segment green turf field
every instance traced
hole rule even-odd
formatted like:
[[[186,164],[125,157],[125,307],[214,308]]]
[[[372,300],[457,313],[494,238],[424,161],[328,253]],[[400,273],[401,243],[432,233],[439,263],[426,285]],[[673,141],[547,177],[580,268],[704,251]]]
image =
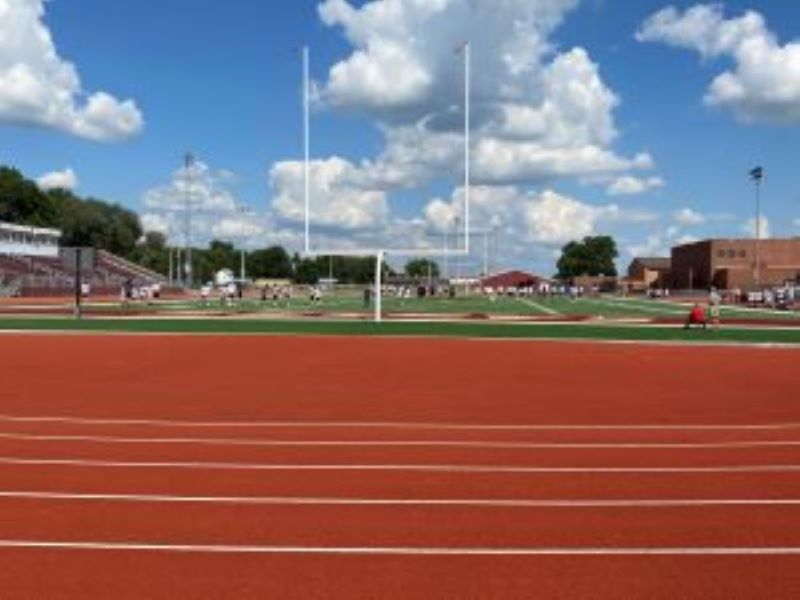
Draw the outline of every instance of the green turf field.
[[[320,319],[293,320],[224,318],[210,319],[170,319],[160,318],[112,319],[94,318],[79,320],[59,317],[41,318],[26,318],[4,317],[0,319],[0,330],[31,331],[73,331],[163,333],[349,335],[444,336],[482,338],[569,339],[723,343],[767,343],[800,344],[800,328],[723,328],[719,331],[705,330],[686,331],[677,326],[610,325],[582,324],[467,322],[389,322],[377,323],[361,320],[335,321]]]
[[[579,316],[640,319],[665,318],[684,319],[689,310],[689,305],[670,301],[657,301],[644,298],[624,298],[609,296],[572,300],[568,298],[525,298],[499,297],[493,300],[484,296],[458,296],[452,299],[444,297],[401,299],[386,296],[383,301],[384,313],[455,314],[464,315],[473,314],[539,316]],[[214,299],[207,302],[193,301],[163,302],[151,305],[135,304],[130,309],[137,311],[183,311],[187,310],[230,313],[249,313],[256,312],[301,314],[311,312],[332,313],[368,313],[373,309],[365,307],[362,299],[356,293],[325,295],[320,303],[314,305],[304,296],[296,296],[288,301],[282,300],[274,304],[270,301],[246,300],[227,306]],[[800,312],[722,306],[721,318],[800,319]],[[127,311],[117,306],[107,305],[96,310],[110,314],[121,314]]]

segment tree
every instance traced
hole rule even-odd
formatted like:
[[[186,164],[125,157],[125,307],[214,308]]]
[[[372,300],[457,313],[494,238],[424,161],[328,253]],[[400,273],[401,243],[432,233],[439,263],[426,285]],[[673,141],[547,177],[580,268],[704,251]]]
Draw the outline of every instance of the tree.
[[[438,263],[430,259],[424,258],[410,260],[405,266],[404,271],[407,276],[415,278],[428,278],[426,277],[438,278],[440,272]]]
[[[558,272],[557,276],[564,279],[583,275],[596,276],[601,275],[616,276],[617,272],[614,260],[618,255],[616,243],[611,236],[586,236],[581,242],[574,241],[570,242],[562,248],[562,254],[557,263]]]
[[[223,269],[231,269],[234,273],[238,271],[239,260],[237,251],[232,243],[219,240],[212,240],[206,252],[210,268],[215,273]]]
[[[169,258],[165,234],[158,232],[147,232],[137,245],[134,258],[137,263],[156,272],[166,275],[169,268]]]
[[[0,221],[18,224],[45,227],[57,227],[58,215],[53,202],[50,197],[39,189],[36,183],[25,178],[18,170],[6,167],[0,167]]]
[[[280,246],[272,246],[270,247],[256,250],[250,253],[247,257],[247,271],[251,277],[258,278],[283,279],[291,278],[293,271],[291,258],[284,248]]]
[[[317,282],[320,277],[319,263],[318,259],[306,258],[302,258],[296,253],[293,258],[293,267],[294,281],[300,284],[313,284]]]

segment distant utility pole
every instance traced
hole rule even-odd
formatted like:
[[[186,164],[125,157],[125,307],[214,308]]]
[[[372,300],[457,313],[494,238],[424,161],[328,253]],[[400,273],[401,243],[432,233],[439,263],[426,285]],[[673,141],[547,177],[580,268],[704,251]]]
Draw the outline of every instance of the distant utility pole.
[[[756,210],[755,227],[755,261],[754,276],[756,288],[760,288],[761,283],[760,262],[760,248],[761,226],[761,216],[760,205],[761,185],[764,175],[764,170],[762,166],[757,166],[749,172],[751,180],[754,181],[755,187]]]
[[[483,274],[484,278],[489,277],[489,263],[488,259],[489,237],[489,230],[485,230],[483,237]]]
[[[460,239],[460,217],[456,215],[455,220],[456,228],[456,248],[460,248],[461,244]],[[455,256],[456,264],[456,279],[459,280],[461,279],[461,263],[460,256]]]
[[[245,242],[248,235],[247,233],[248,219],[256,214],[245,204],[239,204],[235,207],[238,214],[240,229],[239,242],[241,247],[240,250],[240,278],[243,282],[246,278],[246,259]]]
[[[185,178],[184,182],[185,188],[184,192],[185,210],[185,285],[190,288],[192,287],[192,216],[191,212],[192,196],[191,183],[192,185],[192,169],[194,165],[194,156],[188,151],[184,158]]]

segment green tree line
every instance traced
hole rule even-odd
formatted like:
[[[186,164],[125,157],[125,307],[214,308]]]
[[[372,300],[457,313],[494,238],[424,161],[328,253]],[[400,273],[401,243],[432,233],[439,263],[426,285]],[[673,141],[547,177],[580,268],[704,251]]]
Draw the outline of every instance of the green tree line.
[[[0,221],[32,226],[56,228],[62,231],[61,246],[88,246],[106,250],[165,275],[169,273],[170,251],[165,236],[158,232],[144,232],[137,213],[115,203],[92,197],[83,198],[67,190],[44,191],[16,169],[0,166]],[[283,247],[276,245],[245,252],[246,275],[252,279],[264,278],[291,279],[299,283],[308,284],[330,277],[344,283],[369,283],[374,279],[375,257],[302,257],[297,254],[291,254]],[[213,239],[207,248],[192,248],[193,278],[198,282],[211,280],[217,271],[226,268],[239,275],[241,254],[231,243]],[[406,275],[422,277],[428,276],[429,260],[410,260],[406,267]],[[437,263],[430,263],[430,273],[437,277],[439,270]],[[388,264],[385,268],[385,275],[395,274]]]

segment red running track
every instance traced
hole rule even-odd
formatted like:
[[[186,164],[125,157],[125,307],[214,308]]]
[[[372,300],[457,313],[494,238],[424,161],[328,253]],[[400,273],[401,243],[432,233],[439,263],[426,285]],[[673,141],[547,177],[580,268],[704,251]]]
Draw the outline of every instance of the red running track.
[[[425,598],[796,598],[800,593],[800,413],[792,392],[800,381],[797,350],[418,339],[161,336],[3,336],[0,340],[0,584],[4,597]]]

